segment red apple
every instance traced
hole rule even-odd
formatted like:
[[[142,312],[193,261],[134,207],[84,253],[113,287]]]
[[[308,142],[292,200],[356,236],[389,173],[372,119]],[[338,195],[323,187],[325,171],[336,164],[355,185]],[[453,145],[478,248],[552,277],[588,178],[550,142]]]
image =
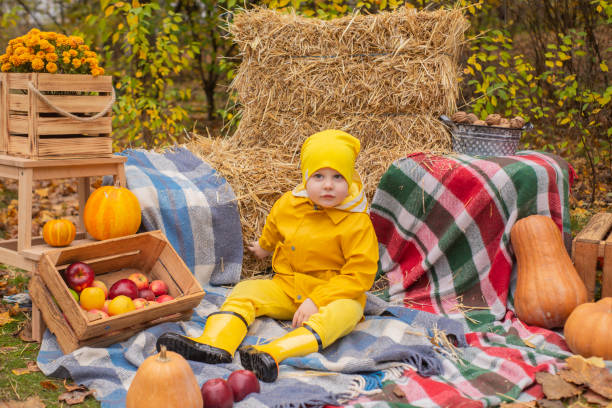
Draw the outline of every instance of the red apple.
[[[234,401],[237,402],[242,400],[250,393],[260,393],[260,386],[259,381],[252,371],[242,369],[244,370],[236,370],[229,375],[227,382],[232,390]]]
[[[101,288],[104,292],[105,298],[108,298],[108,289],[105,283],[99,280],[94,280],[91,284],[90,286],[93,287],[97,287]]]
[[[129,275],[128,278],[134,282],[139,290],[145,289],[149,287],[149,283],[147,278],[143,273],[137,272]]]
[[[138,296],[139,298],[143,298],[149,301],[154,301],[155,299],[155,295],[151,289],[150,288],[146,288],[138,291]]]
[[[155,296],[158,296],[163,295],[168,293],[168,287],[164,281],[160,280],[154,280],[150,283],[149,287],[153,292]]]
[[[135,299],[138,295],[138,290],[136,284],[132,280],[124,278],[119,280],[112,285],[109,291],[109,299],[113,299],[117,296],[121,295],[125,295],[131,299]]]
[[[209,408],[231,408],[233,405],[233,394],[231,389],[227,382],[221,378],[214,378],[204,383],[201,388],[201,391],[204,403],[204,407]]]
[[[159,303],[163,303],[174,299],[172,296],[168,295],[161,295],[156,298],[156,302]]]
[[[133,300],[133,303],[136,309],[140,309],[149,306],[150,302],[147,300],[143,298],[137,298]]]
[[[64,275],[69,287],[73,289],[78,292],[91,285],[95,278],[95,274],[92,268],[87,264],[83,262],[76,262],[69,265],[66,269]]]

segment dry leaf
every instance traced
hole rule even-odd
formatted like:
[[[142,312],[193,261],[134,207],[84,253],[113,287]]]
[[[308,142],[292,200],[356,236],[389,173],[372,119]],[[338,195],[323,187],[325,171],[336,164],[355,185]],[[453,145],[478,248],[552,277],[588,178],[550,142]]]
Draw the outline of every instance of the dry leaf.
[[[612,399],[612,373],[606,368],[604,368],[593,365],[593,363],[597,364],[597,360],[592,360],[590,361],[580,356],[572,356],[566,359],[568,366],[574,373],[571,374],[572,378],[589,387],[590,389],[608,399]],[[570,375],[568,373],[564,373],[565,378]]]
[[[564,368],[559,371],[558,375],[559,375],[566,381],[576,384],[580,385],[585,384],[586,380],[582,374],[570,368]]]
[[[22,368],[13,369],[12,372],[16,375],[22,375],[34,372],[36,372],[40,371],[35,361],[28,361],[26,367]]]
[[[564,380],[562,377],[544,372],[538,372],[536,375],[536,381],[542,385],[543,392],[548,399],[557,400],[563,398],[567,398],[581,394],[582,390],[574,385]]]
[[[56,384],[49,380],[45,380],[40,382],[41,387],[48,390],[57,390],[58,388],[58,386]]]
[[[0,326],[2,326],[11,322],[15,319],[10,318],[10,314],[7,310],[7,312],[4,312],[0,313]]]
[[[86,386],[82,385],[78,385],[74,383],[67,384],[65,379],[64,382],[64,388],[68,391],[70,392],[79,390],[80,391],[87,391],[88,389]]]
[[[42,402],[38,396],[33,396],[24,401],[0,401],[0,408],[46,408],[45,404]]]
[[[49,188],[38,188],[40,189],[35,189],[34,191],[39,197],[44,198],[42,197],[47,197],[49,193]]]
[[[600,370],[600,374],[596,376],[587,384],[590,389],[595,392],[608,399],[612,399],[612,373],[606,369],[597,368],[597,370]]]
[[[591,390],[587,390],[583,395],[587,402],[591,404],[595,404],[601,406],[606,406],[611,403],[610,399],[603,397],[600,395],[596,393]]]
[[[70,405],[79,404],[83,402],[88,395],[93,395],[94,391],[92,390],[85,391],[76,391],[66,392],[58,396],[58,401],[62,402],[63,401]]]
[[[557,400],[551,400],[546,399],[542,400],[537,400],[538,406],[540,408],[565,408],[565,405],[561,402]]]

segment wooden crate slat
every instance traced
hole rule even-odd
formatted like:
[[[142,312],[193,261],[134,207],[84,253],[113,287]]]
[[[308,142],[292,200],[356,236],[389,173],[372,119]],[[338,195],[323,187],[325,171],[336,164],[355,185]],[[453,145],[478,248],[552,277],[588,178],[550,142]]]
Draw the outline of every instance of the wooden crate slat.
[[[68,75],[46,74],[40,73],[42,74],[38,74],[38,90],[43,92],[52,91],[64,91],[87,92],[106,92],[110,93],[112,90],[112,76],[100,76],[94,77],[90,75],[82,75],[72,74]]]
[[[11,73],[7,75],[8,89],[11,90],[11,89],[26,90],[28,89],[28,84],[32,79],[35,74],[29,73]]]
[[[27,112],[28,108],[28,96],[25,94],[8,94],[8,102],[9,110],[14,111],[18,111]]]
[[[51,158],[55,157],[64,158],[74,158],[101,157],[103,154],[109,158],[112,154],[112,137],[84,137],[82,138],[40,139],[38,157],[41,158]]]
[[[10,114],[9,116],[8,129],[8,133],[13,134],[19,134],[28,135],[28,117],[23,115],[16,115]]]
[[[604,240],[612,228],[612,213],[599,213],[594,215],[583,229],[577,234],[575,239],[578,241],[591,241],[599,243],[599,241]]]
[[[103,117],[90,121],[85,122],[74,119],[62,117],[39,117],[37,120],[37,131],[39,136],[50,135],[74,135],[78,134],[84,136],[97,136],[101,133],[108,134],[112,132],[112,117]]]
[[[8,148],[8,118],[9,110],[2,107],[9,106],[8,79],[7,73],[0,73],[0,140],[0,153],[6,153]]]
[[[72,96],[62,95],[45,95],[48,100],[54,105],[59,108],[72,113],[91,113],[96,114],[105,109],[109,102],[108,96],[88,95],[76,95]],[[11,111],[21,111],[26,112],[28,107],[28,97],[24,94],[9,94],[9,107]],[[38,113],[58,113],[54,109],[41,100],[39,103]]]
[[[28,155],[29,151],[28,137],[13,136],[9,136],[8,149],[8,153],[14,155]]]

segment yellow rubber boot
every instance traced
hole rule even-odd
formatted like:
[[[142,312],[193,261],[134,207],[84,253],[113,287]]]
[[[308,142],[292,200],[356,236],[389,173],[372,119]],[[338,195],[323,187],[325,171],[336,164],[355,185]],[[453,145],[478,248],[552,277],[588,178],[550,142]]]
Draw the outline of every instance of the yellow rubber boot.
[[[278,364],[285,359],[291,357],[300,357],[317,351],[321,349],[321,340],[318,334],[308,326],[304,326],[294,330],[279,338],[267,344],[243,347],[239,350],[242,364],[245,368],[255,373],[258,378],[265,382],[274,382],[278,376]]]
[[[203,362],[211,364],[224,363],[232,362],[234,353],[246,335],[248,327],[245,319],[237,313],[228,311],[219,311],[209,315],[202,335],[196,338],[189,337],[170,332],[165,333],[160,336],[157,341],[156,347],[158,352],[164,344],[168,350],[175,352],[190,360]]]

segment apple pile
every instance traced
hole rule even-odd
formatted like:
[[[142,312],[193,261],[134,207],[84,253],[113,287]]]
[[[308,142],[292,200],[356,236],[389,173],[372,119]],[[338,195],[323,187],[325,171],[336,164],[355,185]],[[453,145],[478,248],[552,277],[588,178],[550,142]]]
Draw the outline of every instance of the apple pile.
[[[231,408],[234,402],[238,402],[244,399],[248,394],[260,392],[260,385],[258,379],[252,371],[246,370],[236,370],[229,375],[227,381],[222,378],[216,378],[206,381],[201,387],[201,391],[204,403],[204,407],[209,408]]]
[[[168,294],[168,286],[163,280],[154,280],[149,282],[146,275],[135,270],[126,278],[120,279],[113,283],[109,290],[104,282],[95,279],[95,274],[91,266],[83,262],[76,262],[69,265],[64,272],[64,278],[72,295],[82,308],[87,311],[90,320],[95,320],[125,313],[130,311],[173,300],[174,298]]]

